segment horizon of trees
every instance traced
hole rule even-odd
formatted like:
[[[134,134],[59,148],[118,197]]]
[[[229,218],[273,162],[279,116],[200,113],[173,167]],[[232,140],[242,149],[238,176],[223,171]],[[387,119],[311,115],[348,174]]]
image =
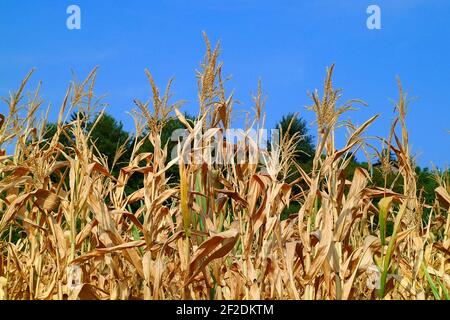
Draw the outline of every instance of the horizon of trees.
[[[97,113],[93,119],[82,119],[85,123],[85,130],[91,130],[95,122],[95,127],[92,131],[91,140],[98,151],[107,158],[108,167],[114,175],[118,174],[121,168],[128,164],[132,152],[133,142],[130,133],[123,128],[123,123],[107,113],[103,113],[99,120]],[[297,140],[295,160],[305,171],[311,170],[312,162],[315,152],[315,146],[313,140],[313,136],[309,131],[306,121],[296,114],[290,113],[283,116],[276,125],[274,129],[279,129],[282,133],[291,136],[297,133]],[[386,179],[388,187],[393,185],[393,191],[402,192],[402,179],[396,179],[397,174],[395,170],[382,173],[381,159],[372,163],[372,169],[367,162],[360,162],[354,157],[346,172],[346,179],[351,180],[356,167],[361,167],[367,170],[371,169],[373,185],[383,187]],[[429,168],[416,166],[417,182],[417,189],[425,203],[430,205],[434,202],[435,196],[434,190],[438,185],[434,174]],[[164,126],[161,135],[162,146],[168,143],[168,153],[178,143],[170,140],[172,132],[177,129],[182,129],[186,127],[176,118],[170,118]],[[142,179],[139,175],[135,175],[128,191],[137,190]],[[56,124],[49,123],[44,137],[51,137],[56,131]],[[172,178],[172,182],[178,180],[178,170],[176,166],[169,169],[168,173]],[[148,139],[142,146],[139,151],[152,152],[153,147]],[[63,135],[60,142],[64,145],[70,146],[69,135]],[[118,147],[125,144],[126,146],[119,158],[116,157]],[[71,115],[70,121],[85,117],[82,113]],[[288,182],[295,180],[300,175],[293,170]],[[195,117],[185,113],[186,120],[195,121]],[[391,162],[395,164],[396,160],[394,155],[390,154]],[[449,174],[448,168],[444,174]],[[384,149],[380,155],[384,155]],[[148,132],[143,132],[144,136]]]

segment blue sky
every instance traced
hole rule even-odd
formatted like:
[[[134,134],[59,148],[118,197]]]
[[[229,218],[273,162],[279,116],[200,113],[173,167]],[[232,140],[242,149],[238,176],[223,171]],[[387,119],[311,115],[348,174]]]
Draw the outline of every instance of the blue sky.
[[[127,130],[133,130],[131,118],[125,113],[133,108],[133,98],[146,99],[151,95],[143,68],[149,68],[160,86],[164,86],[170,77],[174,77],[174,100],[188,100],[183,109],[196,115],[196,88],[195,71],[204,54],[204,45],[201,32],[206,31],[212,41],[221,40],[225,74],[233,77],[227,87],[235,90],[235,97],[242,102],[236,108],[245,111],[251,110],[251,94],[255,92],[258,79],[262,79],[267,101],[266,107],[268,127],[273,127],[283,114],[297,111],[311,124],[315,117],[303,107],[311,103],[307,92],[321,87],[327,66],[336,62],[335,85],[344,89],[344,99],[361,98],[370,105],[345,115],[360,125],[373,114],[382,114],[367,133],[387,137],[394,114],[392,100],[398,97],[395,77],[399,75],[414,101],[410,106],[407,124],[409,128],[412,150],[421,166],[436,165],[442,167],[450,162],[450,99],[446,96],[450,88],[450,2],[446,0],[395,0],[385,1],[344,0],[279,1],[221,0],[163,1],[49,0],[33,1],[1,0],[0,5],[0,96],[6,96],[10,90],[16,90],[21,80],[32,67],[37,67],[30,89],[41,79],[43,83],[42,94],[47,103],[52,103],[51,119],[55,119],[73,70],[81,81],[96,64],[100,66],[96,89],[97,94],[107,94],[108,111],[123,122]],[[381,7],[382,30],[368,30],[366,26],[366,7],[374,3]],[[82,30],[71,30],[66,29],[66,8],[72,4],[80,5]],[[346,131],[342,131],[338,139],[340,146],[344,141]],[[237,112],[236,123],[240,122],[243,112]],[[7,108],[3,103],[0,107],[0,113]]]

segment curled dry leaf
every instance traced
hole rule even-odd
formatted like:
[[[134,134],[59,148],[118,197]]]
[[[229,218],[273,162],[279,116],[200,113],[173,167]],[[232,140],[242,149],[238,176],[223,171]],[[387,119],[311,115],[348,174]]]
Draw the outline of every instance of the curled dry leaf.
[[[187,284],[191,282],[196,275],[212,260],[220,258],[224,256],[231,250],[232,250],[237,240],[239,233],[236,229],[232,229],[213,235],[208,239],[203,242],[195,252],[190,262],[189,267],[189,274],[190,276]]]

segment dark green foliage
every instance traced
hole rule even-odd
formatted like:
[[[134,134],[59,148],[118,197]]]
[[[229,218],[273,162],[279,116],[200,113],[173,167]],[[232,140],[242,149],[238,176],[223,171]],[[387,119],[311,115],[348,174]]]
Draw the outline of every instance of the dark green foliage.
[[[100,153],[106,156],[108,160],[108,165],[111,169],[118,147],[127,142],[129,135],[123,128],[123,123],[115,120],[111,115],[103,114],[97,123],[91,135],[91,140],[98,149]],[[118,167],[113,168],[113,173],[118,171],[118,170],[124,163],[128,162],[130,154],[129,152],[122,155],[117,161]],[[94,124],[96,119],[90,120],[87,125],[87,130],[90,130]]]
[[[132,141],[128,141],[129,135],[123,128],[123,124],[112,116],[104,113],[93,129],[91,136],[91,143],[94,143],[101,154],[107,157],[108,166],[111,170],[118,147],[127,142],[124,154],[117,161],[112,169],[113,175],[117,176],[120,169],[128,164],[131,155]],[[276,128],[281,129],[283,133],[291,136],[297,132],[300,136],[297,143],[297,154],[295,160],[308,174],[311,170],[315,149],[313,143],[313,138],[310,134],[305,120],[292,113],[282,117]],[[392,188],[396,192],[402,193],[402,178],[397,178],[398,172],[395,167],[395,156],[391,152],[390,159],[393,164],[393,171],[383,174],[380,161],[374,163],[371,174],[371,186]],[[434,204],[435,190],[438,184],[432,172],[427,168],[416,167],[418,196],[421,195],[424,202],[429,205]],[[163,148],[167,143],[167,161],[171,161],[171,153],[176,147],[177,141],[171,141],[172,133],[178,129],[185,129],[184,125],[176,118],[171,118],[162,128],[161,141]],[[345,171],[345,178],[351,181],[357,166],[369,170],[368,162],[358,162],[354,157]],[[130,193],[142,187],[142,175],[136,174],[131,177],[126,192]],[[170,182],[176,183],[179,179],[178,166],[174,165],[166,172],[171,178]],[[72,138],[70,131],[66,130],[66,134],[60,136],[60,143],[70,147]],[[45,138],[50,139],[56,132],[56,124],[51,123],[47,125]],[[283,212],[283,219],[290,214],[298,212],[298,204],[294,203]],[[141,148],[140,152],[153,152],[153,146],[147,139]],[[97,118],[85,119],[85,130],[91,130]],[[291,182],[299,177],[298,171],[293,167],[287,182]],[[187,121],[194,122],[195,118],[186,114]],[[295,188],[308,187],[300,182]],[[70,120],[75,120],[78,114],[73,114]],[[424,219],[427,220],[428,212],[424,212]],[[79,112],[78,117],[84,118],[83,114]]]
[[[422,196],[424,199],[426,204],[433,204],[435,197],[435,190],[439,185],[434,176],[432,172],[430,172],[428,168],[421,169],[420,167],[416,167],[416,172],[418,179],[417,185],[418,195],[422,192]]]
[[[171,152],[176,152],[177,141],[172,141],[172,135],[175,130],[186,129],[184,125],[176,118],[170,118],[164,125],[162,129],[161,136],[161,145],[163,149],[167,145],[167,157],[166,162],[172,160]],[[171,178],[171,182],[178,182],[179,178],[179,172],[178,167],[179,166],[175,165],[167,170],[166,174]],[[154,148],[149,139],[147,139],[142,146],[138,152],[153,152]],[[196,118],[188,114],[184,114],[184,116],[189,123],[193,124]]]
[[[289,136],[293,136],[296,132],[298,135],[296,161],[301,164],[311,161],[314,156],[315,150],[313,143],[313,137],[309,133],[306,121],[297,116],[296,114],[291,113],[282,117],[280,122],[276,125],[276,129],[282,130],[283,135],[287,134]]]

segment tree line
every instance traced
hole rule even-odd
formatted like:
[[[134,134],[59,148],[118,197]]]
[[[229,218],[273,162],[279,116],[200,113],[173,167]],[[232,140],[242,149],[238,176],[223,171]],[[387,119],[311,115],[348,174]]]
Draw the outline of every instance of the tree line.
[[[113,175],[117,176],[121,168],[127,165],[130,159],[133,143],[130,133],[125,130],[122,122],[114,118],[111,114],[103,113],[100,117],[99,113],[92,119],[81,119],[85,116],[81,113],[73,113],[70,120],[74,121],[78,118],[85,122],[85,130],[91,131],[91,139],[90,143],[95,145],[96,150],[107,159],[107,163]],[[291,136],[296,134],[297,138],[295,162],[307,172],[311,170],[315,148],[313,137],[308,128],[307,122],[296,114],[290,113],[282,117],[274,128],[280,130],[282,134]],[[389,153],[390,171],[383,167],[384,151],[373,163],[360,162],[354,157],[346,172],[346,179],[351,180],[356,168],[361,167],[371,172],[373,186],[386,187],[393,186],[392,191],[401,192],[402,188],[402,181],[398,177],[395,155]],[[435,190],[438,186],[435,173],[427,167],[423,168],[416,166],[418,196],[428,205],[432,205],[435,199]],[[162,145],[168,144],[169,152],[174,148],[177,142],[171,140],[172,131],[182,129],[186,127],[175,117],[167,121],[162,129],[161,140]],[[135,174],[127,187],[127,192],[132,192],[138,189],[143,177]],[[178,171],[177,166],[172,166],[168,173],[174,183],[178,182]],[[52,137],[56,131],[56,124],[48,123],[45,137]],[[65,146],[70,146],[71,140],[70,134],[61,135],[60,143]],[[141,147],[143,152],[152,152],[153,147],[148,140]],[[288,177],[292,182],[299,177],[299,172],[292,167],[292,174]],[[195,117],[185,114],[187,120],[194,122]],[[125,145],[125,149],[118,153],[118,147]],[[288,210],[293,212],[297,209],[295,205]],[[448,175],[448,170],[443,174]],[[300,182],[298,188],[302,187]]]

